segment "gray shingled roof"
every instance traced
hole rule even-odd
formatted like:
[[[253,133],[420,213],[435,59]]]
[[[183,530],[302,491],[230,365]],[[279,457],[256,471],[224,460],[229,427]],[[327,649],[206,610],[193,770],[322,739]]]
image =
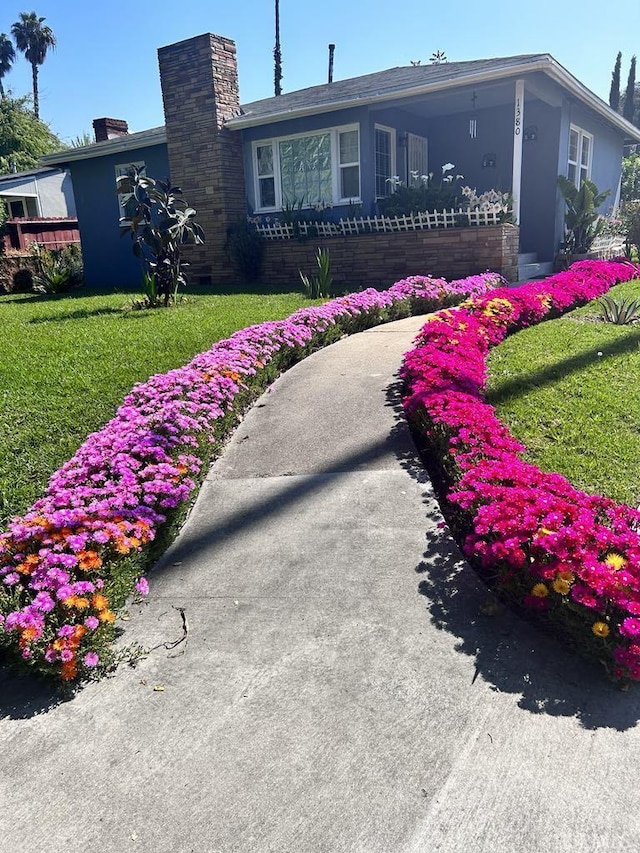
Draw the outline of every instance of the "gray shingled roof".
[[[239,118],[228,121],[228,126],[232,127],[235,121],[241,122],[249,118],[258,120],[286,112],[295,112],[302,109],[327,107],[331,105],[377,96],[392,95],[415,88],[419,89],[430,84],[458,80],[463,84],[466,77],[493,71],[507,71],[512,67],[532,64],[551,57],[547,54],[527,54],[510,57],[414,66],[397,67],[382,71],[312,87],[242,105]]]

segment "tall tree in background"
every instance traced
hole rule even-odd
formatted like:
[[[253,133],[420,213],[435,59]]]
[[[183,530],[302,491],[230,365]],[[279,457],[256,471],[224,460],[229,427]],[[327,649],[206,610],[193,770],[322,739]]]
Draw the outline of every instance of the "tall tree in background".
[[[622,53],[618,52],[612,75],[612,79],[609,97],[609,103],[612,109],[618,112],[620,99],[620,85],[621,63]]]
[[[42,24],[46,18],[37,16],[35,12],[27,13],[21,12],[19,21],[13,24],[11,30],[18,50],[24,53],[25,57],[32,67],[34,115],[39,119],[38,74],[39,66],[43,64],[49,48],[56,48],[56,39],[50,27]]]
[[[634,109],[635,105],[634,101],[636,69],[636,58],[634,55],[631,60],[629,73],[625,95],[625,99],[623,111],[623,117],[632,123],[634,116]]]
[[[275,45],[273,53],[274,57],[274,88],[275,96],[281,95],[282,91],[281,85],[282,73],[280,39],[279,12],[279,0],[275,0]]]
[[[6,96],[0,100],[0,175],[34,168],[42,155],[62,150],[65,146],[49,129],[47,125],[35,117],[29,105],[30,97],[15,98]]]
[[[0,33],[0,97],[5,98],[5,93],[2,81],[4,77],[10,69],[15,59],[15,52],[12,43],[5,33]]]

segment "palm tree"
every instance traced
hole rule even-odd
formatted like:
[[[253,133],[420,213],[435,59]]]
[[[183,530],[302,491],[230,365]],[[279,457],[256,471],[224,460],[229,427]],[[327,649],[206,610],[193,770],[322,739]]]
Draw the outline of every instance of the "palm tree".
[[[43,26],[44,17],[38,17],[35,12],[27,13],[21,12],[19,21],[13,24],[11,30],[18,50],[24,53],[25,57],[32,67],[34,110],[35,117],[39,119],[38,78],[38,66],[42,65],[45,59],[49,48],[55,48],[56,40],[53,32],[49,26]]]
[[[15,51],[12,43],[5,33],[0,33],[0,97],[4,98],[5,94],[4,88],[2,83],[2,79],[9,71],[15,59]]]

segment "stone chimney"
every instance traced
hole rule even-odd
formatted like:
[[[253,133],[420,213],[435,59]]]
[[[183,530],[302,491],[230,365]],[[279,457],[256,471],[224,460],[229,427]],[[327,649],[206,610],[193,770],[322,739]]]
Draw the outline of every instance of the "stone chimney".
[[[170,176],[172,183],[183,188],[185,200],[198,211],[197,220],[205,231],[205,246],[185,246],[185,254],[192,266],[190,271],[192,280],[227,283],[237,278],[230,266],[224,249],[228,227],[246,215],[246,201],[241,134],[225,129],[224,122],[240,113],[235,43],[229,39],[208,33],[158,49],[161,85],[163,97]]]
[[[93,120],[93,125],[96,143],[124,136],[128,134],[128,125],[126,121],[122,120],[104,117]]]

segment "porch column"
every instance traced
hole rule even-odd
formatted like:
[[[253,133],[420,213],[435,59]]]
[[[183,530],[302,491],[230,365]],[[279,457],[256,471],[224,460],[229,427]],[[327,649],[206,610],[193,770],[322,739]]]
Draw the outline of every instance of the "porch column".
[[[515,85],[515,98],[514,113],[513,136],[513,160],[512,183],[513,209],[513,220],[515,224],[520,224],[521,175],[522,169],[523,120],[524,108],[524,80],[518,79]]]

